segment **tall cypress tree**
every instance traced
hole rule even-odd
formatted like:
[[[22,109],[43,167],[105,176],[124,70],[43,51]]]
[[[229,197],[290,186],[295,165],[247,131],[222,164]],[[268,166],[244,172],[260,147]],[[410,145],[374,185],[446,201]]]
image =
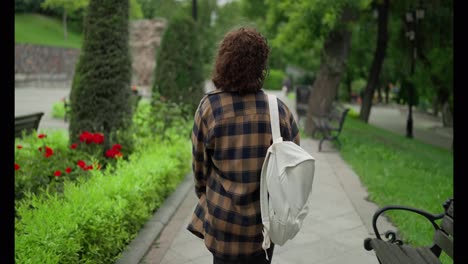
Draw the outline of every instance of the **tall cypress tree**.
[[[117,130],[123,130],[130,125],[132,115],[130,82],[131,78],[131,60],[129,48],[129,30],[128,26],[129,6],[129,0],[90,0],[84,22],[84,38],[80,56],[76,68],[71,91],[71,110],[69,130],[71,142],[76,142],[82,131],[100,132],[105,134],[105,147],[108,148]]]
[[[200,44],[196,22],[191,17],[181,14],[177,14],[170,22],[163,36],[160,47],[157,54],[157,61],[155,71],[155,78],[153,86],[153,101],[160,98],[154,98],[154,95],[160,95],[166,97],[169,101],[186,105],[188,109],[191,113],[187,113],[192,117],[204,92],[203,62]]]

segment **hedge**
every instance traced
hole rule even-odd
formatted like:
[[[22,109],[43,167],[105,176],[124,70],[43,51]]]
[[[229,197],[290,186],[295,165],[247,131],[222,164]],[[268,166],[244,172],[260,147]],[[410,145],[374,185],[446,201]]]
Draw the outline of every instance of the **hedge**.
[[[63,196],[53,195],[43,198],[33,195],[16,204],[17,216],[15,223],[15,263],[113,263],[119,256],[129,242],[137,235],[138,231],[190,170],[190,141],[186,138],[179,137],[176,141],[173,137],[170,145],[158,141],[148,142],[145,147],[135,152],[130,156],[128,161],[119,160],[112,170],[109,166],[105,171],[99,170],[91,171],[93,175],[89,180],[76,184],[65,182]]]
[[[264,84],[264,88],[268,90],[281,90],[282,88],[283,79],[284,79],[286,75],[285,74],[283,71],[274,69],[270,69],[269,72],[269,73],[265,79]]]

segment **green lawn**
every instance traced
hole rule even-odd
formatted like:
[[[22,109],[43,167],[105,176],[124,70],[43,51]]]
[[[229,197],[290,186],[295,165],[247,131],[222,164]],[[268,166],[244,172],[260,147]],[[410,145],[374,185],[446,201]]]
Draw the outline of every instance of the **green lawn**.
[[[359,176],[369,193],[369,200],[373,201],[380,207],[387,205],[404,205],[419,208],[434,213],[443,213],[442,203],[448,198],[453,196],[453,155],[450,151],[401,136],[385,130],[366,124],[349,115],[345,122],[340,139],[342,143],[341,154],[343,158]],[[429,222],[425,218],[412,213],[400,211],[387,214],[389,218],[398,228],[403,241],[416,245],[431,245],[433,229]],[[453,263],[447,256],[443,256],[443,263]]]
[[[15,43],[27,43],[41,45],[55,46],[73,48],[81,48],[82,38],[81,34],[79,33],[68,31],[68,38],[66,41],[64,38],[63,28],[61,20],[56,19],[37,14],[15,14]]]

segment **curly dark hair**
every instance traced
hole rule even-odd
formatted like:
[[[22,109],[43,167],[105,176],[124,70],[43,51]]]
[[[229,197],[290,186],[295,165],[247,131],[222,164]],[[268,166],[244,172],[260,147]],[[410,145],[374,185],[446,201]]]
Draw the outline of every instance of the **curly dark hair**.
[[[226,34],[220,44],[214,67],[212,80],[215,86],[224,91],[244,93],[256,92],[262,88],[264,79],[268,73],[267,62],[270,50],[266,38],[261,35],[255,28],[240,28],[231,31]]]

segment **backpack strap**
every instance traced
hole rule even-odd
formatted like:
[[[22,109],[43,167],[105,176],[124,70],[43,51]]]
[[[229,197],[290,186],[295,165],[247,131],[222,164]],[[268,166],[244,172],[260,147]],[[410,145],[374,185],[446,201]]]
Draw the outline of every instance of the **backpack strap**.
[[[270,243],[269,230],[270,226],[268,193],[267,188],[266,178],[266,174],[262,172],[261,177],[260,185],[261,197],[260,201],[261,211],[265,214],[262,214],[262,218],[263,228],[262,232],[263,236],[263,240],[262,247],[265,251],[266,259],[269,260],[267,252],[267,249],[270,248]],[[279,115],[277,97],[274,95],[268,94],[269,105],[270,119],[272,135],[273,143],[283,142],[280,132]],[[265,171],[267,164],[264,164],[261,171]],[[267,159],[270,154],[271,153],[267,152]]]
[[[269,105],[270,119],[272,135],[273,143],[281,142],[283,141],[281,135],[280,130],[278,105],[276,96],[268,93]]]

